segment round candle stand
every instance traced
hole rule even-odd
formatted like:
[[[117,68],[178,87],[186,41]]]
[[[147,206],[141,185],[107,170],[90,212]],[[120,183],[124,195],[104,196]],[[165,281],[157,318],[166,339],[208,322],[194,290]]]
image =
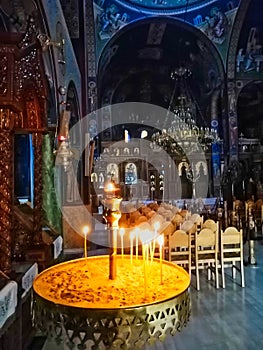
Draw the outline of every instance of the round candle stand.
[[[188,274],[183,268],[163,260],[164,282],[162,286],[157,284],[156,279],[151,287],[149,283],[149,298],[145,298],[143,303],[137,300],[143,297],[143,286],[141,291],[132,283],[139,283],[143,285],[142,269],[143,262],[141,256],[129,271],[130,261],[128,255],[123,258],[117,257],[118,275],[115,281],[109,280],[108,272],[109,256],[98,256],[73,260],[56,265],[44,271],[37,276],[33,285],[33,318],[35,326],[55,344],[58,349],[84,350],[143,349],[146,344],[152,344],[159,340],[164,341],[167,334],[174,334],[182,329],[187,324],[190,314],[190,298],[188,289],[190,284],[190,279]],[[104,277],[97,276],[99,281],[92,285],[92,270],[97,275],[98,266],[102,266]],[[154,259],[152,267],[153,272],[149,276],[147,280],[151,281],[151,276],[156,276],[155,272],[159,264],[159,259]],[[127,291],[125,287],[125,281],[119,281],[126,276],[129,281],[129,272],[133,276],[137,271],[139,276],[133,277],[135,282],[127,281]],[[155,294],[162,287],[165,293],[159,298],[151,299],[151,293]],[[130,295],[134,303],[128,299],[127,305],[120,306],[124,298],[120,295]],[[99,298],[102,290],[106,291],[109,302]],[[85,273],[90,273],[90,280],[85,281]],[[116,297],[121,297],[119,306]],[[169,282],[165,278],[169,274]],[[119,283],[124,283],[121,288]]]

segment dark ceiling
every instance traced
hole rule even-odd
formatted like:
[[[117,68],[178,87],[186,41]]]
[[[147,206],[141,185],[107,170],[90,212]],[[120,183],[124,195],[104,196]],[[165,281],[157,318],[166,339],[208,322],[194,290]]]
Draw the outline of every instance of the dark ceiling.
[[[181,66],[189,67],[192,72],[192,76],[189,82],[192,94],[198,103],[204,118],[209,119],[209,106],[211,95],[220,80],[218,62],[215,58],[212,46],[200,31],[191,28],[181,21],[171,20],[164,18],[155,18],[150,20],[137,22],[136,24],[129,26],[129,30],[120,31],[115,40],[110,43],[110,48],[117,48],[116,52],[107,66],[100,68],[100,87],[101,96],[107,94],[107,90],[114,90],[113,94],[112,103],[131,101],[138,102],[145,102],[162,106],[168,108],[174,86],[174,82],[170,76],[172,70]]]

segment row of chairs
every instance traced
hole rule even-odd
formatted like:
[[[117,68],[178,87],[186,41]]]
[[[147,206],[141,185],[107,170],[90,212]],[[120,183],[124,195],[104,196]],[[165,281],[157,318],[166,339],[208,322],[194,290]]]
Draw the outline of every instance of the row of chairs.
[[[191,276],[192,270],[195,270],[196,276],[196,286],[197,290],[200,290],[200,280],[199,271],[202,269],[207,269],[208,277],[210,281],[212,273],[215,277],[215,282],[216,288],[219,288],[219,274],[221,271],[222,279],[222,287],[225,288],[225,269],[232,266],[232,276],[235,280],[237,269],[240,273],[241,279],[241,286],[245,287],[243,256],[243,235],[242,230],[238,230],[234,227],[228,227],[227,229],[219,231],[218,224],[211,220],[201,225],[200,231],[196,229],[186,231],[182,228],[175,231],[169,235],[167,247],[168,253],[168,260],[185,267]]]

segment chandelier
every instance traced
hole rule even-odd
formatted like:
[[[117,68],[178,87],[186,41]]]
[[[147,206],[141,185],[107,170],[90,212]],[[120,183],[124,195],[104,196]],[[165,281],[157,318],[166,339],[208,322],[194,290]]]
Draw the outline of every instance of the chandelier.
[[[191,92],[188,81],[192,74],[191,69],[181,66],[171,71],[171,77],[175,82],[174,89],[171,98],[165,122],[165,128],[161,131],[156,132],[152,136],[152,147],[155,148],[161,147],[172,156],[183,156],[197,151],[201,147],[204,152],[209,151],[210,146],[214,143],[220,143],[220,139],[216,129],[201,126],[201,127],[198,126],[196,121],[198,113],[201,116],[204,122],[201,111]],[[177,99],[174,98],[177,94]]]

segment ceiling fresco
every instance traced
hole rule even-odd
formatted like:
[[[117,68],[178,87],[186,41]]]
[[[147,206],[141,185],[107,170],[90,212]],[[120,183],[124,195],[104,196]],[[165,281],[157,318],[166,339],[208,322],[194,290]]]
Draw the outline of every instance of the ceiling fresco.
[[[154,101],[163,106],[167,106],[172,87],[172,83],[169,77],[172,68],[179,64],[180,58],[178,53],[183,51],[188,64],[193,71],[193,81],[192,89],[197,97],[204,115],[209,115],[209,100],[214,90],[221,84],[220,80],[222,76],[217,69],[221,63],[215,65],[215,56],[219,56],[225,70],[227,69],[230,40],[233,26],[238,23],[237,18],[240,0],[192,1],[183,1],[103,0],[94,0],[96,28],[97,57],[98,71],[101,78],[102,95],[107,99],[103,93],[108,89],[111,101],[115,103],[125,101],[140,100],[152,102]],[[245,18],[239,37],[236,53],[236,76],[243,84],[238,100],[238,114],[240,131],[246,135],[248,131],[247,123],[255,130],[261,129],[263,108],[262,90],[263,62],[263,49],[262,0],[252,0]],[[198,41],[196,34],[191,34],[195,29],[200,34]],[[178,22],[184,26],[184,30],[178,29]],[[211,48],[215,49],[216,55],[211,54]],[[111,88],[115,92],[111,96]],[[103,73],[110,71],[111,75]],[[201,45],[207,40],[206,45]],[[196,87],[194,82],[198,82]]]
[[[143,21],[139,21],[130,25],[128,30],[124,31],[113,40],[109,49],[114,50],[109,61],[101,62],[99,71],[101,100],[102,105],[136,101],[158,105],[167,109],[172,102],[175,82],[171,78],[171,71],[179,67],[187,67],[192,71],[192,75],[188,82],[189,89],[194,100],[198,102],[199,111],[197,117],[197,122],[202,125],[210,125],[210,100],[215,90],[220,86],[222,79],[222,74],[218,65],[220,61],[214,58],[219,53],[211,49],[211,43],[205,36],[196,29],[191,30],[181,22],[170,19],[165,22],[161,18],[149,19]]]
[[[162,17],[164,21],[168,18],[178,19],[191,25],[202,31],[217,47],[223,59],[225,59],[228,44],[237,9],[239,4],[239,0],[191,0],[187,1],[183,0],[128,0],[124,1],[118,0],[94,0],[94,17],[96,29],[97,49],[97,62],[103,50],[103,49],[111,38],[115,36],[122,28],[136,21],[148,18],[154,18],[153,16]]]
[[[139,11],[148,14],[160,14],[160,11],[165,11],[166,14],[179,14],[185,12],[185,7],[187,6],[189,11],[199,9],[208,4],[214,3],[218,0],[160,0],[116,0],[116,2],[123,5],[129,9],[135,11]]]
[[[262,11],[262,0],[253,0],[250,5],[249,9],[243,24],[241,32],[239,38],[237,56],[237,75],[238,79],[258,79],[260,75],[263,77],[263,34]]]
[[[263,133],[263,85],[262,81],[263,75],[263,34],[262,11],[262,0],[253,0],[251,3],[242,27],[237,48],[236,63],[236,77],[243,85],[240,92],[237,103],[237,110],[239,121],[239,133],[242,133],[246,137],[262,137]]]

